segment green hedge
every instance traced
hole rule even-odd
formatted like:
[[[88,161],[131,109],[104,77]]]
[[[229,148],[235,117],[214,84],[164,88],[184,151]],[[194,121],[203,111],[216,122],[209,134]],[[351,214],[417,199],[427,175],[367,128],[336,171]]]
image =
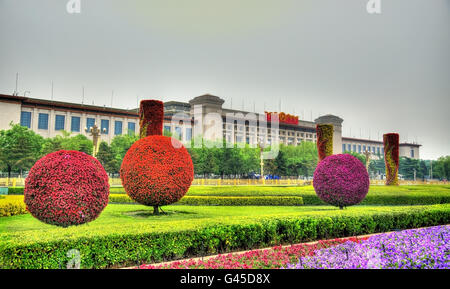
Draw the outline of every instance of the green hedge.
[[[24,187],[18,187],[14,188],[10,187],[8,189],[8,195],[23,195],[24,193]]]
[[[303,205],[303,201],[302,197],[293,197],[289,196],[285,197],[281,196],[251,197],[227,197],[205,196],[185,196],[176,204],[185,205],[208,205],[231,206],[298,206]]]
[[[370,190],[366,197],[361,204],[366,205],[421,205],[444,204],[450,203],[450,186],[422,185],[416,186],[401,186],[397,187],[377,186],[371,186]],[[312,187],[299,188],[295,187],[245,186],[238,187],[228,186],[219,187],[216,186],[212,187],[191,187],[186,197],[280,197],[302,197],[304,205],[324,205],[325,203],[318,198]],[[122,187],[110,187],[110,201],[118,203],[132,203],[125,193]],[[13,195],[23,194],[24,188],[9,188],[8,194]]]
[[[69,261],[67,254],[68,250],[76,249],[81,252],[81,268],[103,268],[134,265],[138,262],[150,263],[168,260],[228,252],[238,250],[270,246],[286,243],[290,244],[321,239],[326,239],[389,231],[400,229],[416,228],[450,223],[450,211],[448,205],[437,205],[418,209],[413,208],[403,211],[394,211],[390,213],[367,214],[346,216],[347,215],[293,218],[277,218],[250,223],[223,225],[217,225],[188,230],[179,230],[160,232],[149,232],[130,234],[120,234],[113,232],[107,235],[71,238],[58,240],[29,242],[14,241],[0,243],[0,268],[58,268]]]
[[[281,196],[253,197],[227,197],[205,196],[185,196],[178,202],[174,205],[182,205],[205,206],[298,206],[303,205],[303,199],[300,197],[295,197],[289,196],[285,197]],[[113,203],[134,203],[134,201],[126,195],[120,194],[110,194],[109,201]]]

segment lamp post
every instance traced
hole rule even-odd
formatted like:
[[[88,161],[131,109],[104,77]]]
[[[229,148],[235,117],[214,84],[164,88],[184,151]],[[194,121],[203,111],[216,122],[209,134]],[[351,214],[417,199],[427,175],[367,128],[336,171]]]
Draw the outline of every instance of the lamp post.
[[[263,185],[265,184],[264,171],[264,160],[263,156],[264,150],[265,145],[263,137],[260,137],[258,143],[258,145],[260,149],[260,176],[262,179]]]
[[[366,159],[366,168],[368,172],[369,169],[370,160],[371,152],[367,150],[366,150],[363,154],[365,155]]]
[[[86,132],[90,132],[92,137],[93,137],[93,155],[95,158],[98,152],[98,142],[101,134],[101,130],[98,127],[96,123],[95,122],[94,126],[89,128],[89,130],[86,126],[85,130]],[[106,132],[106,128],[104,128],[103,130],[104,134]]]

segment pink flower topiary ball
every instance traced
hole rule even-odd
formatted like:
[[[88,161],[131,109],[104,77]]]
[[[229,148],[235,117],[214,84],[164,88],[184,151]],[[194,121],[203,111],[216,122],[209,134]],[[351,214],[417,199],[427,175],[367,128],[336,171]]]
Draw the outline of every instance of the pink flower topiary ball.
[[[364,165],[356,157],[346,154],[340,154],[327,157],[319,163],[314,173],[313,185],[317,195],[320,199],[329,204],[342,208],[348,206],[354,205],[359,203],[364,199],[368,192],[370,184],[368,173]]]
[[[82,152],[61,150],[57,152],[51,153],[38,160],[31,169],[25,183],[24,199],[28,211],[36,218],[43,222],[54,225],[65,227],[73,225],[78,225],[92,221],[98,217],[108,203],[109,189],[108,176],[98,160],[93,157]]]

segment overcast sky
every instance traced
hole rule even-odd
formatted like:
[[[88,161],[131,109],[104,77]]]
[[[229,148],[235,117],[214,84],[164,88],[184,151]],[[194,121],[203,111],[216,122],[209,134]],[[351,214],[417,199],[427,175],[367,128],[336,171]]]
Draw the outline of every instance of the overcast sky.
[[[282,112],[294,113],[307,120],[326,114],[336,114],[344,119],[344,136],[380,138],[385,132],[399,132],[403,141],[417,141],[422,144],[421,157],[428,159],[450,154],[450,0],[382,0],[382,14],[372,16],[366,12],[366,0],[87,0],[81,0],[81,14],[69,14],[66,10],[66,0],[0,0],[0,93],[11,94],[15,88],[15,74],[20,73],[18,94],[45,99],[51,99],[51,82],[54,81],[54,100],[81,102],[83,85],[85,89],[85,103],[110,106],[113,89],[113,107],[135,108],[137,97],[184,101],[207,92],[226,99],[225,107],[250,110],[260,112],[265,109],[278,112],[280,99]]]

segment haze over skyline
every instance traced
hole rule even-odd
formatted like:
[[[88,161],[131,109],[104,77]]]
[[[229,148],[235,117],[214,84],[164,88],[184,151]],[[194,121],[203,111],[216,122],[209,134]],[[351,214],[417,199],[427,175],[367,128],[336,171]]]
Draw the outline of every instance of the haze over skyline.
[[[82,86],[85,90],[85,103],[111,106],[111,95],[114,90],[113,107],[136,108],[136,99],[152,98],[187,102],[194,97],[207,93],[219,96],[226,101],[224,106],[251,111],[278,111],[281,100],[281,111],[298,115],[308,121],[326,113],[343,117],[343,135],[347,136],[380,139],[383,133],[396,132],[401,133],[401,141],[422,143],[421,158],[428,159],[450,154],[450,110],[450,0],[412,0],[382,1],[382,14],[372,16],[366,12],[367,0],[280,0],[226,0],[129,0],[81,0],[81,14],[69,14],[66,10],[67,0],[0,0],[0,93],[12,94],[15,89],[16,71],[20,74],[18,92],[34,98],[50,99],[52,80],[54,84],[54,100],[82,103]]]

